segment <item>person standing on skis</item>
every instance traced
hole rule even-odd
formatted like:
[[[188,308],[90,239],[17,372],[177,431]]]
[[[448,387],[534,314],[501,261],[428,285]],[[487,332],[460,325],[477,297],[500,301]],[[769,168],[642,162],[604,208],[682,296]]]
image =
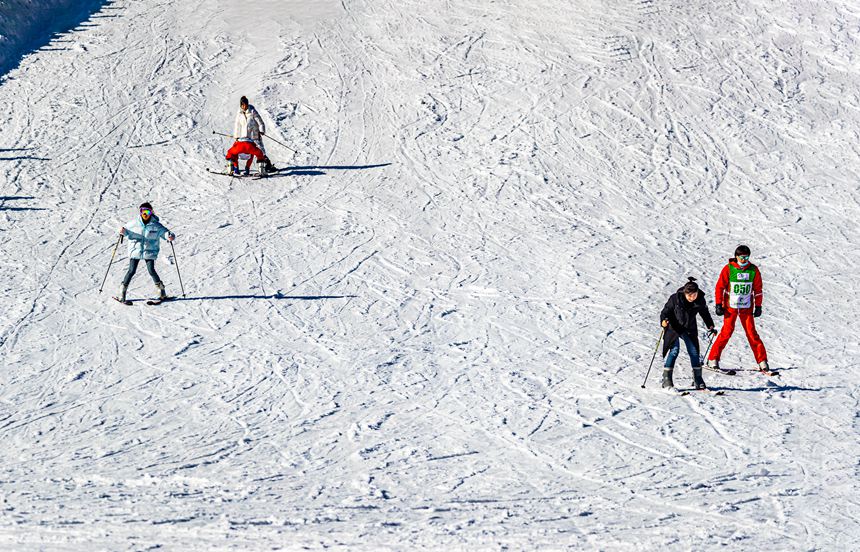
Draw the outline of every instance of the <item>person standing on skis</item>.
[[[262,169],[263,173],[272,172],[276,170],[266,155],[262,137],[265,133],[265,124],[256,109],[248,101],[244,95],[240,99],[240,107],[235,120],[233,136],[236,141],[227,153],[226,157],[231,163],[231,173],[239,175],[238,158],[240,154],[246,154],[256,158]],[[245,165],[244,176],[249,175],[252,159],[250,157]]]
[[[754,318],[761,316],[763,293],[762,278],[759,268],[749,261],[750,249],[747,245],[739,245],[735,251],[735,255],[722,270],[715,291],[715,313],[719,316],[724,316],[724,322],[720,332],[713,345],[708,360],[708,368],[718,368],[721,355],[733,333],[738,318],[744,329],[759,369],[764,372],[770,372],[765,347],[755,328]]]
[[[687,283],[676,291],[667,301],[660,314],[661,324],[665,331],[663,354],[665,358],[662,383],[663,388],[673,388],[673,373],[674,365],[680,351],[680,341],[684,342],[690,359],[693,371],[693,382],[696,389],[707,389],[702,376],[702,368],[699,347],[696,315],[701,316],[708,329],[709,334],[716,334],[713,320],[708,310],[707,303],[694,278],[689,276]]]
[[[171,242],[175,239],[175,235],[166,228],[159,220],[149,202],[144,202],[139,207],[139,216],[120,229],[120,234],[129,239],[129,267],[121,285],[120,295],[117,300],[126,304],[131,304],[126,298],[127,288],[138,267],[140,261],[144,260],[148,271],[158,289],[160,300],[168,299],[164,285],[155,269],[155,262],[160,250],[160,240],[165,239]]]

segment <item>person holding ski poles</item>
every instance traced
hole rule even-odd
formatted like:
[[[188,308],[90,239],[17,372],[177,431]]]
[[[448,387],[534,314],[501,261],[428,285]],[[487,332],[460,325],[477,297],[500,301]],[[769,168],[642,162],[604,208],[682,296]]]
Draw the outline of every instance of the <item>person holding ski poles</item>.
[[[724,316],[724,322],[720,332],[713,345],[708,358],[708,367],[718,369],[721,355],[733,333],[737,321],[740,320],[760,371],[770,373],[765,346],[756,330],[754,319],[762,315],[763,286],[761,274],[757,266],[749,261],[751,251],[747,245],[739,245],[735,251],[735,255],[722,270],[715,289],[715,313],[719,316]]]
[[[159,300],[168,300],[164,285],[155,269],[155,262],[160,250],[160,240],[165,239],[171,242],[175,239],[175,235],[166,228],[159,220],[149,202],[144,202],[139,207],[139,216],[120,229],[120,234],[129,239],[129,267],[121,285],[120,296],[115,299],[130,306],[131,302],[126,300],[126,294],[128,286],[138,267],[140,261],[144,260],[148,271],[154,282],[159,292]]]
[[[245,176],[249,176],[252,157],[256,158],[263,174],[277,170],[266,155],[261,136],[265,135],[265,124],[256,109],[248,101],[244,95],[240,99],[240,107],[235,120],[233,136],[236,141],[227,153],[226,158],[230,161],[232,174],[239,175],[238,158],[240,154],[245,154],[250,156],[246,163],[244,171]]]
[[[715,335],[714,323],[707,307],[707,303],[694,278],[689,276],[687,283],[676,291],[667,301],[660,314],[661,324],[665,331],[663,354],[665,358],[662,383],[663,388],[673,388],[673,373],[674,365],[680,351],[680,341],[684,342],[690,359],[693,371],[693,381],[695,389],[706,389],[706,385],[703,379],[698,337],[696,315],[701,316],[711,335]]]

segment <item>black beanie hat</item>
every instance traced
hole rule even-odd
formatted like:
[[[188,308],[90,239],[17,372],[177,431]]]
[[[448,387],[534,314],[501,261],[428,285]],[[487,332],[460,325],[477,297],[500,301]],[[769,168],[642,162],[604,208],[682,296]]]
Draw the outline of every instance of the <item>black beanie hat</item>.
[[[149,202],[144,202],[139,206],[139,210],[147,209],[152,210],[154,210]]]
[[[749,256],[751,252],[749,247],[745,245],[740,245],[736,248],[735,253],[735,257],[739,256],[740,255],[744,255]]]
[[[249,101],[248,101],[247,97],[243,96],[240,99],[240,105],[249,105]]]

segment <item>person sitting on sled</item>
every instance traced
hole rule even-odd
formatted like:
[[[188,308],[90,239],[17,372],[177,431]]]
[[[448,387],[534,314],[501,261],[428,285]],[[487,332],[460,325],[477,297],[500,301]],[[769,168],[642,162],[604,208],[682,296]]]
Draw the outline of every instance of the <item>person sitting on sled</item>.
[[[235,175],[240,175],[238,163],[239,156],[244,154],[249,156],[244,169],[244,175],[249,176],[252,159],[256,158],[263,174],[277,170],[266,155],[262,137],[265,133],[265,124],[256,109],[248,101],[244,95],[240,100],[240,107],[235,120],[233,137],[236,140],[226,155],[226,159],[231,163],[230,172]]]

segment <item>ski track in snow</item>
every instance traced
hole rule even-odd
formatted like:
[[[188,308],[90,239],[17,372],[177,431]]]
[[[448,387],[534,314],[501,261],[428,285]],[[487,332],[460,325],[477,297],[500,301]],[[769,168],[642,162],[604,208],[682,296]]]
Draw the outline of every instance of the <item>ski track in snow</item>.
[[[588,2],[326,0],[312,4],[261,0],[242,12],[230,1],[122,0],[109,3],[89,21],[28,56],[0,85],[0,170],[1,283],[7,299],[0,320],[1,549],[261,549],[279,546],[354,549],[706,549],[852,549],[858,536],[858,393],[853,381],[859,350],[852,331],[856,293],[860,100],[856,40],[860,14],[848,3],[615,0]],[[638,388],[654,348],[659,308],[688,275],[696,276],[710,298],[720,268],[738,243],[749,243],[765,281],[765,314],[757,325],[780,377],[705,375],[725,396],[672,396],[657,390],[660,366],[656,362],[646,391]],[[170,292],[179,296],[178,261],[188,297],[156,307],[144,305],[156,290],[142,268],[131,285],[132,308],[111,301],[127,264],[123,243],[102,294],[97,291],[120,228],[147,199],[177,236],[176,257],[165,247],[156,265]],[[232,179],[204,173],[221,165],[227,141],[211,132],[231,132],[236,100],[245,93],[260,110],[271,136],[298,149],[297,154],[267,141],[269,155],[288,170],[266,180]],[[739,328],[722,359],[725,366],[752,368],[753,357]],[[675,376],[680,387],[692,378],[683,352]]]

